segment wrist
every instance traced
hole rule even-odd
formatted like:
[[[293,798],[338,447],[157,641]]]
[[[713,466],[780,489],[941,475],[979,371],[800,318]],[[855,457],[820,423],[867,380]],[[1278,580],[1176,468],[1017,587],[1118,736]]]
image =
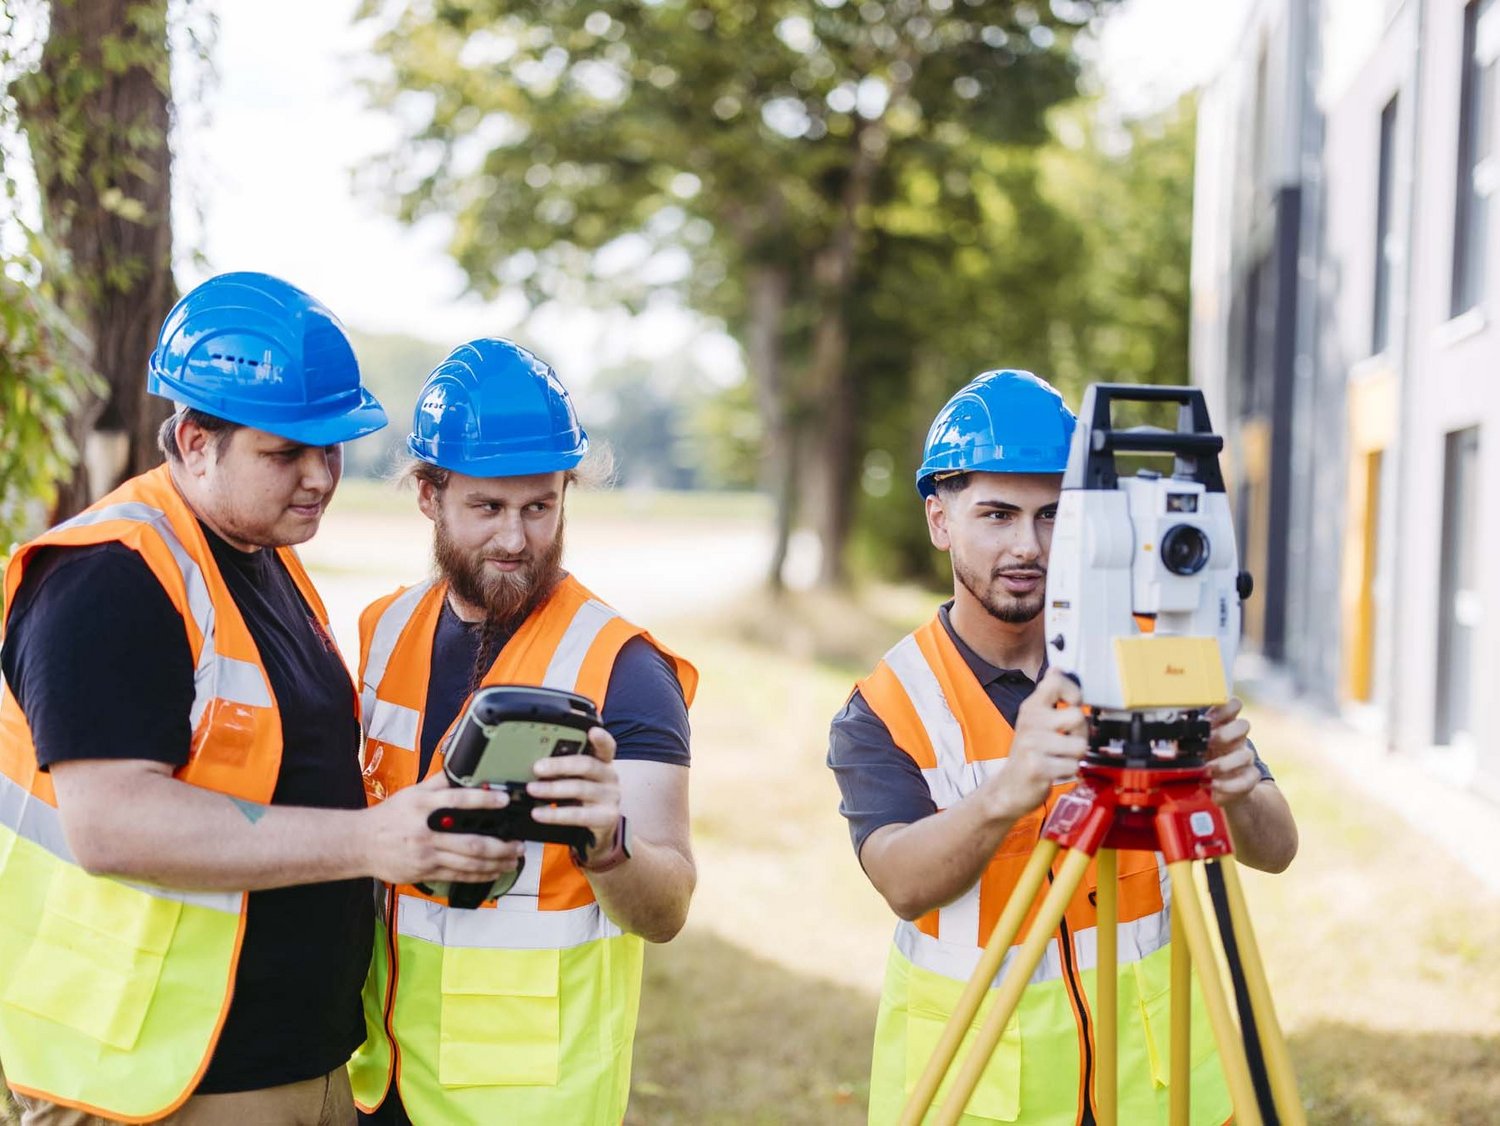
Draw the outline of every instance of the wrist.
[[[631,849],[627,817],[622,813],[618,818],[613,832],[607,844],[599,844],[587,850],[574,850],[574,862],[584,872],[596,874],[609,871],[631,859]]]

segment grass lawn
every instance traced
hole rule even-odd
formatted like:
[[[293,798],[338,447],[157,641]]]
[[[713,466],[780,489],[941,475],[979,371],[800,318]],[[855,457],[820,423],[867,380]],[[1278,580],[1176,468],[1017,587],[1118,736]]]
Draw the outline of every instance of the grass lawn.
[[[800,598],[780,612],[756,603],[721,621],[671,623],[657,633],[699,664],[704,682],[694,709],[693,827],[701,877],[688,929],[675,943],[649,951],[630,1123],[862,1123],[870,1042],[884,956],[893,918],[860,873],[837,809],[837,791],[823,762],[828,721],[857,679],[932,603],[914,592],[880,591],[858,605]],[[1330,1124],[1466,1124],[1500,1121],[1500,901],[1476,888],[1464,871],[1389,812],[1342,792],[1311,722],[1251,707],[1255,739],[1299,816],[1300,856],[1282,876],[1243,872],[1252,919],[1311,1122]]]
[[[854,601],[799,596],[783,605],[752,597],[724,616],[649,623],[661,639],[697,663],[704,678],[694,710],[693,824],[700,879],[688,928],[675,942],[649,950],[629,1122],[635,1126],[712,1123],[840,1125],[864,1122],[870,1039],[892,916],[859,872],[838,807],[837,790],[824,764],[828,720],[886,647],[932,610],[933,597],[905,589],[878,589]],[[1311,1122],[1323,1124],[1473,1124],[1500,1120],[1500,902],[1387,810],[1346,793],[1320,748],[1320,731],[1307,720],[1252,706],[1255,739],[1298,813],[1302,850],[1288,873],[1244,873],[1251,913]]]

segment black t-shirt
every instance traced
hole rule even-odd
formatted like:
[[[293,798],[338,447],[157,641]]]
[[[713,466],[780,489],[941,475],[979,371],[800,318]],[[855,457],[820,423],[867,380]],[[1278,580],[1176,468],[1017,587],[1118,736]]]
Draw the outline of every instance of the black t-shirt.
[[[688,715],[682,688],[670,661],[643,637],[635,636],[624,644],[613,666],[601,710],[601,724],[617,741],[616,759],[659,761],[687,766],[690,760]],[[475,669],[488,670],[510,635],[484,636],[481,623],[467,623],[458,617],[445,599],[434,638],[430,678],[420,740],[420,774],[424,776],[436,747],[476,684]]]
[[[194,683],[191,653],[183,620],[140,555],[121,544],[46,550],[34,560],[16,597],[0,658],[5,677],[30,724],[40,764],[83,759],[144,759],[180,766],[188,761]],[[233,998],[213,1057],[197,1091],[204,1094],[259,1089],[319,1076],[343,1064],[365,1037],[360,995],[373,941],[373,898],[370,881],[362,879],[251,892]],[[266,668],[282,720],[283,752],[272,804],[354,809],[366,805],[358,762],[359,737],[352,682],[342,660],[274,550],[241,553],[205,528],[205,536]]]
[[[847,820],[856,855],[871,833],[888,824],[908,824],[937,812],[929,787],[914,759],[898,747],[883,723],[857,689],[831,723],[828,764],[834,773],[841,792],[840,812]],[[1020,707],[1037,685],[1023,670],[998,668],[982,658],[961,639],[950,624],[951,601],[939,608],[939,621],[990,700],[1013,729]],[[1264,779],[1270,779],[1272,774],[1257,754],[1256,763]]]

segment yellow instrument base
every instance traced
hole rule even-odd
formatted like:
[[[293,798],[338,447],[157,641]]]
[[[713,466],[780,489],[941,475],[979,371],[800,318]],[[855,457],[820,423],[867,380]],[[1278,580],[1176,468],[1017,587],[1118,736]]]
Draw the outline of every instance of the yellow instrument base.
[[[1219,646],[1213,637],[1151,636],[1115,637],[1114,642],[1124,708],[1139,708],[1204,706],[1222,703],[1229,697]]]

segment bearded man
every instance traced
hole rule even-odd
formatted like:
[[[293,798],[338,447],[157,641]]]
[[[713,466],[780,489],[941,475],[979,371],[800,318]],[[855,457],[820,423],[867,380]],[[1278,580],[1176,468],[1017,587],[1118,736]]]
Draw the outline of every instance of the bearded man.
[[[372,603],[360,620],[366,792],[374,803],[441,771],[441,743],[475,688],[499,684],[539,685],[577,692],[596,702],[603,725],[588,732],[592,753],[546,758],[535,766],[532,796],[569,804],[537,807],[536,820],[588,828],[595,843],[580,855],[556,843],[506,842],[510,870],[523,861],[518,881],[500,900],[474,910],[453,908],[410,885],[384,885],[375,957],[364,995],[368,1038],[351,1065],[356,1100],[366,1123],[621,1122],[625,1112],[645,941],[666,942],[682,927],[695,880],[688,825],[689,704],[698,678],[693,667],[621,617],[562,569],[564,506],[589,446],[567,394],[550,366],[509,341],[485,339],[459,346],[428,378],[419,395],[408,447],[421,510],[434,523],[435,578]]]

